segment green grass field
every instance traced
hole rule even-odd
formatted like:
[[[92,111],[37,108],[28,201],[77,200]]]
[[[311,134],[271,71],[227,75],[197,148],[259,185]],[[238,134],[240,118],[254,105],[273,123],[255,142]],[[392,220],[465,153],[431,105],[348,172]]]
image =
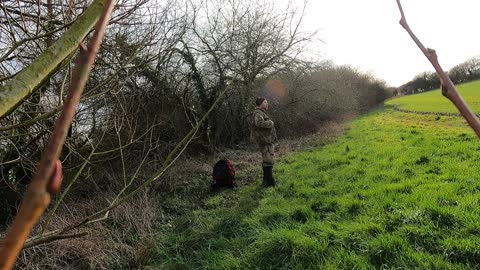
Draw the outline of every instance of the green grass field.
[[[407,110],[425,112],[441,112],[456,113],[458,112],[456,108],[449,100],[442,96],[441,90],[435,90],[427,92],[403,97],[390,100],[385,104],[398,106],[398,108]],[[480,113],[480,81],[474,81],[457,86],[457,89],[472,110],[476,113]]]
[[[149,249],[146,262],[153,269],[457,269],[480,268],[480,142],[461,117],[428,115],[400,112],[387,107],[354,120],[348,131],[333,143],[281,158],[276,167],[278,187],[266,189],[260,187],[258,182],[235,191],[229,190],[211,195],[202,210],[192,212],[172,224],[166,224]],[[390,101],[410,109],[432,111],[439,108],[450,111],[438,91]],[[474,100],[470,83],[460,88]],[[238,178],[244,177],[244,172],[238,171]],[[423,102],[406,102],[418,99]]]

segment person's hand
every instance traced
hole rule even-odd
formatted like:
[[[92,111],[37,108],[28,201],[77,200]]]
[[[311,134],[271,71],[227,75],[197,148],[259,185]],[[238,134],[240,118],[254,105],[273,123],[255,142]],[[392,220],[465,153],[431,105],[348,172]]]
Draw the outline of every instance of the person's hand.
[[[62,166],[60,160],[56,160],[54,165],[54,169],[52,175],[49,180],[47,187],[47,191],[52,194],[57,193],[60,189],[63,177],[62,168]]]

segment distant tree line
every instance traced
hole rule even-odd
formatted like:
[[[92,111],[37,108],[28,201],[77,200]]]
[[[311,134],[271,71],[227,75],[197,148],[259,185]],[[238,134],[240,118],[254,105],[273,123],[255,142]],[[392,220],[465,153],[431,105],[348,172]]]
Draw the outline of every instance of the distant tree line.
[[[405,95],[423,92],[432,90],[440,88],[440,80],[435,72],[422,72],[414,77],[412,80],[397,88],[394,94],[397,95]],[[476,56],[471,58],[464,62],[455,66],[448,71],[448,74],[454,84],[458,84],[480,79],[480,56]]]

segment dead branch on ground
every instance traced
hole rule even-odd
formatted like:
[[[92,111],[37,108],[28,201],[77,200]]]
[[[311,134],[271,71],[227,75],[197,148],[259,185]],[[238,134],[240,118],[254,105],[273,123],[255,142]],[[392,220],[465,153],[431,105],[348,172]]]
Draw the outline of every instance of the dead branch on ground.
[[[444,71],[440,65],[438,59],[436,52],[430,48],[426,48],[416,36],[411,29],[407,22],[400,0],[396,0],[401,14],[400,24],[408,33],[420,49],[430,62],[436,71],[440,79],[441,84],[442,94],[452,102],[457,108],[480,139],[480,122],[476,115],[472,112],[455,87],[453,83],[449,77]]]

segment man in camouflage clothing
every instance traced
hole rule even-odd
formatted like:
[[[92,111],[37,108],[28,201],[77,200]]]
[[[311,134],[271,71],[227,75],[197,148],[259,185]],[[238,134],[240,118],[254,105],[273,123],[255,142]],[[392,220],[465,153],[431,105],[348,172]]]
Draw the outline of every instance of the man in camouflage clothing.
[[[275,181],[272,173],[274,162],[274,148],[273,144],[274,140],[274,122],[267,116],[266,111],[268,108],[268,103],[266,99],[262,97],[256,99],[256,107],[253,116],[253,120],[251,130],[252,140],[257,144],[262,155],[263,179],[263,185],[268,186],[275,186]]]

